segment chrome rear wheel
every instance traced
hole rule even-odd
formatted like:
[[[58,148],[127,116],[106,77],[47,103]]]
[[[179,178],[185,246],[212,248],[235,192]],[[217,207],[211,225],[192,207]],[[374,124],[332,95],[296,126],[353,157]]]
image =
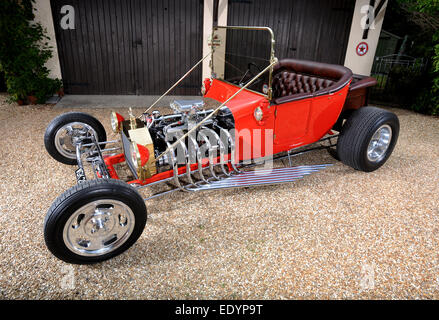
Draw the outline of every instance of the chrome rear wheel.
[[[369,143],[367,151],[367,157],[369,161],[374,162],[379,162],[384,158],[389,147],[392,139],[392,129],[387,123],[378,128],[372,137]]]
[[[397,141],[400,127],[398,117],[393,113],[379,108],[367,106],[354,111],[344,123],[341,129],[337,144],[337,156],[344,164],[348,165],[357,170],[368,172],[376,170],[382,166],[388,159],[392,153]]]

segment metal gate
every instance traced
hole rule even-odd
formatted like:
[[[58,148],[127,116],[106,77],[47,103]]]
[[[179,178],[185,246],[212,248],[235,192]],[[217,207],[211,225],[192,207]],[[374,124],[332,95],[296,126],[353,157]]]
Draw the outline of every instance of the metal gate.
[[[424,58],[415,58],[410,56],[395,54],[380,57],[376,57],[372,68],[371,75],[377,79],[377,85],[371,88],[370,95],[372,100],[376,102],[387,102],[391,101],[399,103],[403,103],[407,99],[405,95],[407,94],[412,95],[412,89],[417,82],[424,77],[426,71],[427,63]],[[408,84],[408,90],[404,90],[404,85]],[[401,79],[401,75],[405,75],[406,79]]]
[[[93,0],[51,0],[52,13],[54,21],[58,50],[65,92],[71,94],[135,94],[156,95],[161,94],[166,90],[193,65],[199,60],[202,54],[203,14],[203,0]],[[170,94],[183,95],[199,95],[201,84],[201,69],[198,69]],[[72,7],[74,11],[74,28],[66,28],[62,20]]]
[[[304,59],[343,65],[347,47],[354,9],[355,1],[349,0],[327,0],[323,1],[305,0],[273,0],[269,1],[263,0],[229,0],[228,11],[228,25],[268,26],[272,28],[275,34],[276,44],[276,55],[279,59],[288,58]],[[238,38],[235,43],[226,42],[232,52],[234,47],[239,47],[243,40]]]

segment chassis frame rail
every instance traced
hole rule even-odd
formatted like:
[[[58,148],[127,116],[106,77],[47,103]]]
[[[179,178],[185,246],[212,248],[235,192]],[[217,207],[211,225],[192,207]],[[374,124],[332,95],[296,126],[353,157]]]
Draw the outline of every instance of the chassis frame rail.
[[[138,190],[164,183],[173,183],[173,188],[152,195],[143,199],[146,201],[178,191],[189,192],[194,192],[226,188],[257,186],[267,184],[274,184],[292,182],[307,175],[325,168],[332,164],[292,167],[292,158],[299,155],[313,151],[333,148],[338,144],[333,141],[339,135],[332,135],[308,145],[293,149],[270,159],[253,159],[252,163],[248,164],[232,161],[235,157],[235,148],[234,139],[228,131],[216,125],[226,136],[230,147],[230,154],[226,149],[221,139],[217,138],[218,146],[212,145],[206,137],[207,152],[208,152],[207,165],[203,164],[203,158],[199,147],[196,141],[191,141],[195,147],[197,161],[195,169],[191,169],[191,163],[189,153],[185,144],[181,141],[177,147],[173,147],[168,143],[169,150],[167,154],[173,175],[168,178],[142,185],[130,184]],[[75,172],[78,184],[87,179],[84,169],[83,157],[87,163],[91,164],[95,179],[111,178],[103,157],[117,154],[122,148],[121,146],[109,147],[107,145],[120,144],[121,140],[98,142],[93,135],[90,143],[84,143],[80,142],[76,144],[76,153],[78,168]],[[265,164],[269,161],[275,161],[288,159],[288,165],[286,170],[277,170],[271,178],[260,178],[254,176],[251,170],[241,170]],[[175,151],[178,146],[184,151],[185,164],[180,166],[185,168],[185,172],[179,174],[179,165],[176,160]],[[216,146],[220,150],[220,156],[215,159]],[[213,130],[203,127],[212,134]],[[187,139],[195,139],[192,135]],[[326,145],[321,144],[325,142],[330,142]]]

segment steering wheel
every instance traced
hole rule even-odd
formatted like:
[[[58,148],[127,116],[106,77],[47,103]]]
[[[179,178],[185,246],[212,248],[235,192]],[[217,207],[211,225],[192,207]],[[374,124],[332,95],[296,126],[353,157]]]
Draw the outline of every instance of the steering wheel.
[[[250,77],[254,77],[262,71],[262,70],[256,63],[252,62],[248,63],[248,70],[247,68],[248,73],[252,76]],[[257,72],[255,73],[253,73],[251,69],[252,67],[252,66],[256,68]]]
[[[246,82],[253,78],[263,70],[256,64],[257,63],[251,62],[249,64],[248,62],[247,70],[239,81],[239,84],[241,87],[245,85]],[[256,84],[263,80],[261,78],[257,78],[253,84]],[[250,79],[249,79],[246,81],[244,81],[244,80],[248,74]],[[252,70],[252,67],[258,71],[255,74]]]

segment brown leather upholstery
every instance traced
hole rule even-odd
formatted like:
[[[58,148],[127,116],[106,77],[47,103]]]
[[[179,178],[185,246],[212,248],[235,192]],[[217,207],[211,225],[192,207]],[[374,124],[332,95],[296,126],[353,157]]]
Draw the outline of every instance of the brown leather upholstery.
[[[337,91],[344,87],[352,78],[352,71],[344,66],[323,63],[311,61],[291,59],[285,59],[280,61],[274,66],[272,87],[273,89],[273,97],[276,104],[288,102],[311,97],[327,94]]]
[[[352,82],[351,82],[349,91],[352,91],[358,89],[365,88],[373,86],[377,84],[377,80],[374,78],[369,76],[365,76],[354,74],[353,77]]]
[[[347,97],[344,104],[343,111],[350,110],[354,110],[362,107],[368,104],[368,88],[372,86],[376,85],[377,81],[375,78],[367,76],[358,75],[354,74],[349,90]]]

